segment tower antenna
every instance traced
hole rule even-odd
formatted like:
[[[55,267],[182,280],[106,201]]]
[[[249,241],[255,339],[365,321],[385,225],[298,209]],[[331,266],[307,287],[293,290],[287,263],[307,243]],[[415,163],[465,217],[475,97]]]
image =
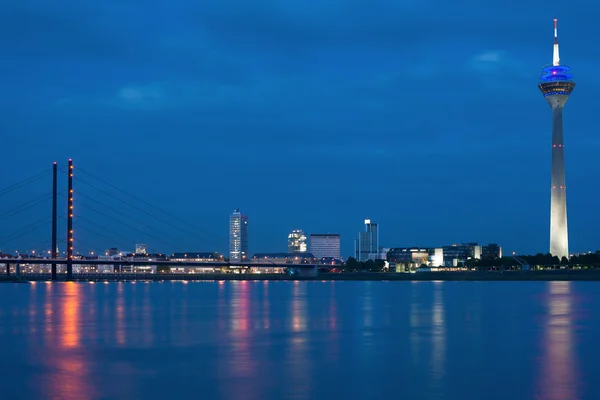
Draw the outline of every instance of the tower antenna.
[[[557,20],[555,17],[554,22],[554,39],[553,60],[553,66],[559,66],[560,64],[559,51],[558,39],[557,30]]]

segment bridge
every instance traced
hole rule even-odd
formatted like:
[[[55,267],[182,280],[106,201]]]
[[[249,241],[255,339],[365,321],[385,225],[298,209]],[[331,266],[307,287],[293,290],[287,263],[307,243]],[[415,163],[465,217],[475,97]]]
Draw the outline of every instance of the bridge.
[[[121,267],[161,266],[163,272],[167,272],[172,268],[195,267],[224,271],[275,270],[288,272],[303,277],[317,276],[319,263],[281,263],[270,260],[254,260],[241,262],[177,260],[128,257],[104,258],[86,256],[87,252],[76,250],[86,247],[90,254],[105,254],[104,250],[77,235],[76,231],[84,231],[89,235],[97,236],[114,245],[119,245],[125,248],[144,241],[173,248],[187,246],[186,243],[202,241],[209,244],[213,250],[227,249],[221,253],[227,254],[228,242],[138,197],[90,173],[75,168],[71,159],[65,168],[59,168],[56,162],[47,170],[0,190],[0,199],[33,186],[37,189],[44,186],[40,181],[51,176],[51,191],[24,201],[20,197],[12,203],[16,206],[4,212],[0,207],[0,227],[8,224],[2,221],[19,219],[13,225],[18,227],[14,232],[0,237],[0,250],[18,239],[24,240],[44,227],[50,231],[49,239],[35,247],[29,247],[24,253],[17,250],[15,255],[0,252],[0,268],[4,267],[7,275],[11,275],[11,268],[18,275],[34,275],[39,279],[46,277],[52,280],[73,280],[75,275],[79,275],[78,279],[91,274],[78,274],[73,267],[92,266],[112,266],[114,277],[124,276]],[[51,274],[22,272],[22,266],[51,266]],[[29,218],[43,214],[49,215],[23,227],[21,218],[26,211]],[[66,222],[65,239],[58,239],[58,221]],[[67,176],[66,190],[60,191],[58,187],[59,173]],[[75,207],[84,207],[86,217],[74,215]],[[59,198],[65,201],[64,213],[59,213]],[[83,173],[84,179],[75,177],[75,171]],[[131,238],[126,232],[135,233],[137,240]],[[177,276],[191,278],[191,274],[179,274]],[[65,249],[60,257],[59,244]],[[80,184],[86,189],[74,191]],[[126,274],[129,278],[142,275],[136,274]],[[119,207],[111,206],[110,201],[118,203]],[[111,273],[102,273],[102,277],[108,277]],[[111,226],[119,225],[124,228],[116,229]],[[76,203],[75,197],[85,200]],[[184,235],[177,238],[175,232]],[[42,211],[38,209],[42,207],[49,207]],[[66,271],[60,273],[60,266]]]

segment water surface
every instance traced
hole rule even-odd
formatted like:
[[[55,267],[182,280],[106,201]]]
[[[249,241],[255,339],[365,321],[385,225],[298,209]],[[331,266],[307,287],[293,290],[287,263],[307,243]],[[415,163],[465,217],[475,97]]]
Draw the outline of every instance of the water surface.
[[[108,398],[149,399],[373,399],[394,398],[417,399],[570,399],[600,399],[598,379],[600,352],[599,282],[276,282],[229,281],[225,282],[99,283],[0,284],[0,381],[3,399],[104,399]]]

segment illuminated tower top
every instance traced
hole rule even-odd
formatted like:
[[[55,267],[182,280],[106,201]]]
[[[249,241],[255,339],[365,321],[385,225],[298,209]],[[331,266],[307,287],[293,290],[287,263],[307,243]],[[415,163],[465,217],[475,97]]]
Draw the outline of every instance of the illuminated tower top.
[[[554,35],[553,58],[552,66],[547,66],[542,70],[541,81],[539,87],[542,93],[547,99],[551,107],[558,106],[563,106],[566,100],[561,101],[557,99],[551,101],[548,96],[560,95],[565,96],[569,96],[576,84],[572,81],[573,75],[569,73],[571,67],[564,65],[560,65],[559,50],[557,30],[557,19],[554,19]]]

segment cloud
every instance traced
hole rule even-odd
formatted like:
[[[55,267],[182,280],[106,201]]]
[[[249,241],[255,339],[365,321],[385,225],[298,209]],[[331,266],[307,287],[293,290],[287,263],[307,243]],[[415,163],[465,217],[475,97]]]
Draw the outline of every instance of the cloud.
[[[484,64],[491,65],[500,63],[505,56],[505,52],[500,50],[489,50],[478,54],[473,57],[473,61],[478,64]]]
[[[161,108],[170,104],[171,102],[165,94],[163,84],[150,84],[152,85],[138,86],[124,86],[117,91],[115,98],[117,104],[125,107],[142,108]]]

